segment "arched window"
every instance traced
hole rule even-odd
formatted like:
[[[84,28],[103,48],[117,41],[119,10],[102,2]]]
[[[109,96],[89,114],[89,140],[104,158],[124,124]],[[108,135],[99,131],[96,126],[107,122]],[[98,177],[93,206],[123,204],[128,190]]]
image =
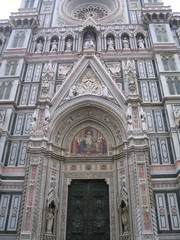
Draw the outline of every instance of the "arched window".
[[[18,63],[16,62],[9,62],[6,64],[5,75],[6,76],[12,75],[10,76],[15,75]]]
[[[168,57],[163,57],[162,60],[165,72],[166,71],[176,71],[177,70],[175,61],[173,57],[171,56],[166,56]]]
[[[34,4],[35,0],[26,0],[25,3],[25,8],[32,8]]]
[[[159,42],[168,42],[168,38],[167,33],[165,26],[159,25],[160,26],[156,26],[155,29],[157,40]]]
[[[15,35],[13,45],[12,47],[15,48],[19,47],[23,47],[23,43],[24,43],[25,36],[24,32],[19,32]]]
[[[9,99],[10,94],[12,86],[12,83],[10,82],[1,82],[0,85],[0,99]]]

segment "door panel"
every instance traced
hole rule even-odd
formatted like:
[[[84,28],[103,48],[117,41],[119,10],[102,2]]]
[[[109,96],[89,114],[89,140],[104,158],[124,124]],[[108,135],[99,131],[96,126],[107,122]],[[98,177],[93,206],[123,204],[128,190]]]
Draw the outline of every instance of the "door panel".
[[[67,230],[66,239],[69,240],[110,240],[109,213],[109,192],[108,187],[104,180],[74,180],[69,187],[68,194],[68,203],[67,226]]]

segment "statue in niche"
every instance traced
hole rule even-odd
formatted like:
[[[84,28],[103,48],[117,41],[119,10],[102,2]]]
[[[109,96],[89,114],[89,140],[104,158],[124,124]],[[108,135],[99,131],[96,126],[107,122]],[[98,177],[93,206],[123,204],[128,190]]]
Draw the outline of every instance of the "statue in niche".
[[[47,223],[46,224],[47,232],[48,234],[52,234],[53,233],[53,229],[54,217],[54,212],[52,208],[50,207],[48,207],[48,210],[46,219]]]
[[[130,49],[129,41],[126,36],[125,38],[124,36],[123,41],[123,49],[126,50]]]
[[[114,39],[113,41],[112,37],[109,37],[107,41],[108,49],[109,50],[114,50]]]
[[[143,109],[142,108],[141,106],[140,111],[140,117],[142,126],[142,130],[145,131],[147,131],[147,127],[145,113]]]
[[[144,40],[140,35],[137,41],[138,45],[137,43],[138,47],[138,48],[143,49],[145,48],[145,44]]]
[[[72,39],[70,38],[68,38],[66,42],[66,45],[65,50],[67,51],[71,51],[72,49]]]
[[[58,42],[54,39],[52,43],[51,44],[51,52],[56,52],[58,48]]]
[[[128,231],[128,219],[129,215],[128,204],[128,194],[126,186],[126,179],[124,174],[121,178],[121,187],[120,194],[118,198],[118,203],[119,215],[121,219],[122,227],[122,231],[123,233],[127,233]]]
[[[123,233],[129,232],[128,231],[128,206],[126,201],[122,200],[121,203],[121,217],[122,225]]]
[[[50,114],[49,107],[45,109],[45,119],[43,125],[44,135],[47,136],[49,128],[50,116]]]
[[[41,53],[43,49],[43,44],[41,39],[37,42],[36,47],[36,53]]]
[[[32,116],[32,120],[30,124],[30,135],[33,135],[35,133],[36,129],[37,114],[37,111],[36,108]]]
[[[130,107],[128,107],[126,115],[127,123],[128,127],[128,131],[133,131],[133,124],[132,119],[132,115]]]
[[[88,33],[85,39],[84,44],[84,49],[92,49],[93,48],[94,50],[95,46],[95,39],[92,33]]]

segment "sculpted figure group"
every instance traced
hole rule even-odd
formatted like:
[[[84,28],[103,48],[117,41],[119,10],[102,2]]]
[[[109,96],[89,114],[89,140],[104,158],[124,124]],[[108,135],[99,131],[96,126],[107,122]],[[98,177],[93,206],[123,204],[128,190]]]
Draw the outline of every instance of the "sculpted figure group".
[[[96,34],[92,32],[94,31],[90,31],[84,34],[82,42],[83,48],[84,51],[95,50],[96,50],[97,43]],[[39,38],[36,42],[35,49],[35,53],[42,53],[46,47],[45,41],[41,38]],[[73,50],[73,38],[72,36],[68,36],[64,41],[65,41],[64,46],[64,50],[65,52],[69,52]],[[107,50],[115,50],[115,37],[111,34],[106,37]],[[129,50],[131,47],[130,41],[130,37],[126,34],[121,37],[122,45],[122,49],[125,50]],[[59,48],[60,41],[57,39],[53,38],[50,42],[49,52],[57,52]],[[145,41],[143,35],[138,35],[136,38],[136,40],[137,48],[142,49],[144,49],[146,46]]]

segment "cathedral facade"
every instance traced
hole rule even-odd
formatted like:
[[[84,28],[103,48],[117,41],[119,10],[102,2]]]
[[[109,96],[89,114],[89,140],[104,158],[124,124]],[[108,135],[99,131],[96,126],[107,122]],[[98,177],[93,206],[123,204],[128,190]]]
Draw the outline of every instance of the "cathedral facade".
[[[17,12],[11,14],[8,20],[0,20],[0,225],[0,239],[5,240],[152,240],[180,240],[180,91],[180,15],[175,13],[160,0],[90,0],[23,0]]]

